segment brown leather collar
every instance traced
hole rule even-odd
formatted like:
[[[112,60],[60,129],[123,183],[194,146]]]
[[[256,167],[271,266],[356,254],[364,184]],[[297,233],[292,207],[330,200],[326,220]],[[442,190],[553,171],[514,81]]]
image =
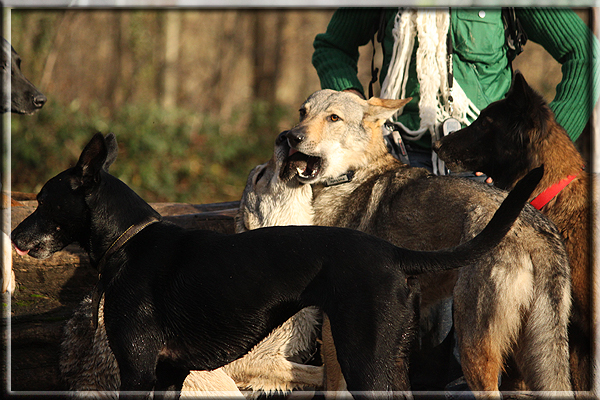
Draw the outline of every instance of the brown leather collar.
[[[98,326],[99,303],[102,296],[104,295],[105,287],[101,276],[107,261],[111,256],[121,248],[132,238],[148,226],[162,220],[159,217],[151,216],[141,222],[130,226],[113,242],[105,252],[98,263],[97,268],[100,277],[92,296],[92,307],[93,315],[92,324],[95,331]]]
[[[123,246],[132,238],[148,226],[152,224],[160,221],[160,219],[154,216],[152,216],[139,223],[132,225],[123,232],[109,247],[105,252],[99,261],[97,267],[98,273],[101,275],[109,258]]]

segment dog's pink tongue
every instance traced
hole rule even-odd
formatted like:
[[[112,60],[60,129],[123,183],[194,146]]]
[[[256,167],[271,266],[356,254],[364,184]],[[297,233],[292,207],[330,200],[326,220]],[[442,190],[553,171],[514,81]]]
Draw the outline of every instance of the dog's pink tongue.
[[[19,254],[20,256],[24,256],[28,254],[29,252],[29,250],[24,251],[20,249],[13,243],[13,247],[14,247],[18,255]]]
[[[289,151],[288,157],[299,151],[291,147]]]

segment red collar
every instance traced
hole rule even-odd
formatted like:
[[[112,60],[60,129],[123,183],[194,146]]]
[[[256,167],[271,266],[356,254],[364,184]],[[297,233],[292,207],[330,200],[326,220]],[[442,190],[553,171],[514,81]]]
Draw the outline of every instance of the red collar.
[[[537,209],[540,210],[562,190],[573,180],[580,174],[575,175],[570,175],[558,182],[552,185],[545,190],[530,202],[531,205]]]

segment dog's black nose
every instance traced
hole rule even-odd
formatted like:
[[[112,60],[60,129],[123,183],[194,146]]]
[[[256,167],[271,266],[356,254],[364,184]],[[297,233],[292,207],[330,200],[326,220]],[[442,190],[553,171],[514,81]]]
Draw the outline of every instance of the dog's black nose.
[[[301,143],[304,139],[304,135],[302,132],[294,131],[288,131],[285,136],[286,136],[289,142],[290,146],[294,147]]]
[[[40,93],[36,95],[35,95],[33,99],[33,105],[37,108],[42,108],[47,101],[47,97]]]
[[[279,145],[285,141],[287,140],[287,133],[290,131],[284,131],[280,133],[276,139],[275,145]]]

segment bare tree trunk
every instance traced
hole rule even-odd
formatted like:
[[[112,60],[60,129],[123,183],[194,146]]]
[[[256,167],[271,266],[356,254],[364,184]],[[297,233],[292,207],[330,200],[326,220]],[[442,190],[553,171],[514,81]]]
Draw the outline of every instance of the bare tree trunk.
[[[162,104],[164,108],[171,108],[177,105],[178,71],[177,67],[178,63],[180,43],[181,17],[180,12],[175,10],[166,11],[165,34],[165,65],[163,77],[163,87],[164,91],[162,95]]]
[[[276,11],[261,11],[254,12],[254,32],[255,36],[253,56],[254,60],[254,73],[253,90],[254,98],[265,101],[269,103],[273,103],[275,99],[275,89],[277,82],[280,60],[281,38],[281,33],[284,15],[280,12]]]

